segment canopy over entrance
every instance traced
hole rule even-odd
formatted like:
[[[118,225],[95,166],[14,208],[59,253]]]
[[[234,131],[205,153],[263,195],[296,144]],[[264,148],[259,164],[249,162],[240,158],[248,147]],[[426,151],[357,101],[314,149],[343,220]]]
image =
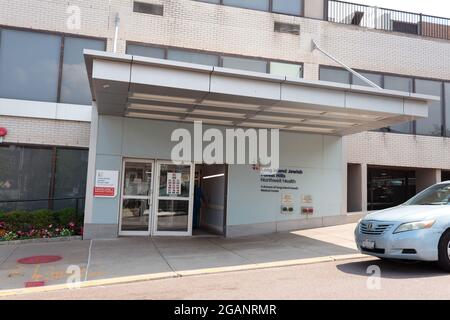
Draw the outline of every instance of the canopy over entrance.
[[[211,124],[242,127],[275,128],[282,130],[334,135],[345,135],[388,126],[428,116],[428,106],[431,101],[439,100],[438,97],[358,86],[277,76],[259,73],[128,55],[85,50],[85,57],[93,99],[96,103],[99,114],[173,121],[190,122],[200,120],[207,124]]]

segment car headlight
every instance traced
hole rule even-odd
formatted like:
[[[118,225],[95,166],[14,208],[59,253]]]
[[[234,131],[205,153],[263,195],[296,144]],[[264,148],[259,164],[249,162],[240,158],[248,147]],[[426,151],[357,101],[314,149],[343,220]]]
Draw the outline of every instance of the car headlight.
[[[416,230],[425,229],[431,228],[434,224],[436,220],[427,220],[423,221],[413,222],[401,224],[394,232],[394,234],[404,232]]]

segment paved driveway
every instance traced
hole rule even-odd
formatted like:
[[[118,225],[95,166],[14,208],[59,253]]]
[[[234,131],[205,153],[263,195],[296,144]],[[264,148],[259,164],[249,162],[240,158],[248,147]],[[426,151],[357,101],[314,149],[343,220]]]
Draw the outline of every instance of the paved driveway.
[[[21,288],[32,285],[44,285],[63,284],[67,282],[69,275],[67,271],[79,270],[80,281],[165,273],[177,275],[184,275],[201,270],[208,270],[216,272],[298,264],[305,261],[310,262],[323,260],[330,261],[346,257],[358,256],[353,240],[354,223],[347,225],[300,231],[229,239],[214,237],[172,238],[121,238],[112,240],[74,241],[67,242],[35,243],[16,245],[0,245],[0,290]],[[62,257],[60,261],[44,264],[27,265],[18,263],[18,259],[38,255],[57,255]]]

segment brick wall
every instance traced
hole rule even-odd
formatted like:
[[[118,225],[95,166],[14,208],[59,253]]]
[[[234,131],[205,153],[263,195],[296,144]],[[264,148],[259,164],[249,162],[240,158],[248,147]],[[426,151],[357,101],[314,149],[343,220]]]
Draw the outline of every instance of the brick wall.
[[[90,123],[85,122],[67,121],[54,120],[31,118],[12,117],[6,116],[0,116],[0,127],[5,127],[9,130],[4,142],[15,143],[53,145],[79,147],[89,147],[89,139]]]
[[[364,132],[353,135],[344,137],[347,151],[347,161],[350,163],[362,163],[372,165],[398,166],[416,168],[429,168],[450,170],[450,139],[441,137],[407,135],[377,132]]]

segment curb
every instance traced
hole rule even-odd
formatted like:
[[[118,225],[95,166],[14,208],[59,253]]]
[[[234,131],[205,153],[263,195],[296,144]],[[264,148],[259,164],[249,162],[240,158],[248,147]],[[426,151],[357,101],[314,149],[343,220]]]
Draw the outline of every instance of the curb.
[[[17,245],[33,243],[42,243],[57,242],[76,241],[83,240],[81,236],[70,236],[68,237],[44,238],[26,239],[22,240],[4,241],[0,241],[0,246],[3,245]]]
[[[95,280],[90,280],[78,283],[53,285],[33,288],[24,288],[4,290],[0,290],[0,298],[4,297],[38,293],[50,292],[62,290],[70,290],[94,287],[129,283],[174,278],[224,273],[242,271],[256,270],[283,267],[295,266],[312,264],[339,261],[351,260],[363,258],[368,258],[368,255],[358,254],[352,254],[337,256],[329,256],[314,258],[301,259],[262,263],[225,267],[210,268],[172,272],[157,273],[151,274],[111,278]]]

